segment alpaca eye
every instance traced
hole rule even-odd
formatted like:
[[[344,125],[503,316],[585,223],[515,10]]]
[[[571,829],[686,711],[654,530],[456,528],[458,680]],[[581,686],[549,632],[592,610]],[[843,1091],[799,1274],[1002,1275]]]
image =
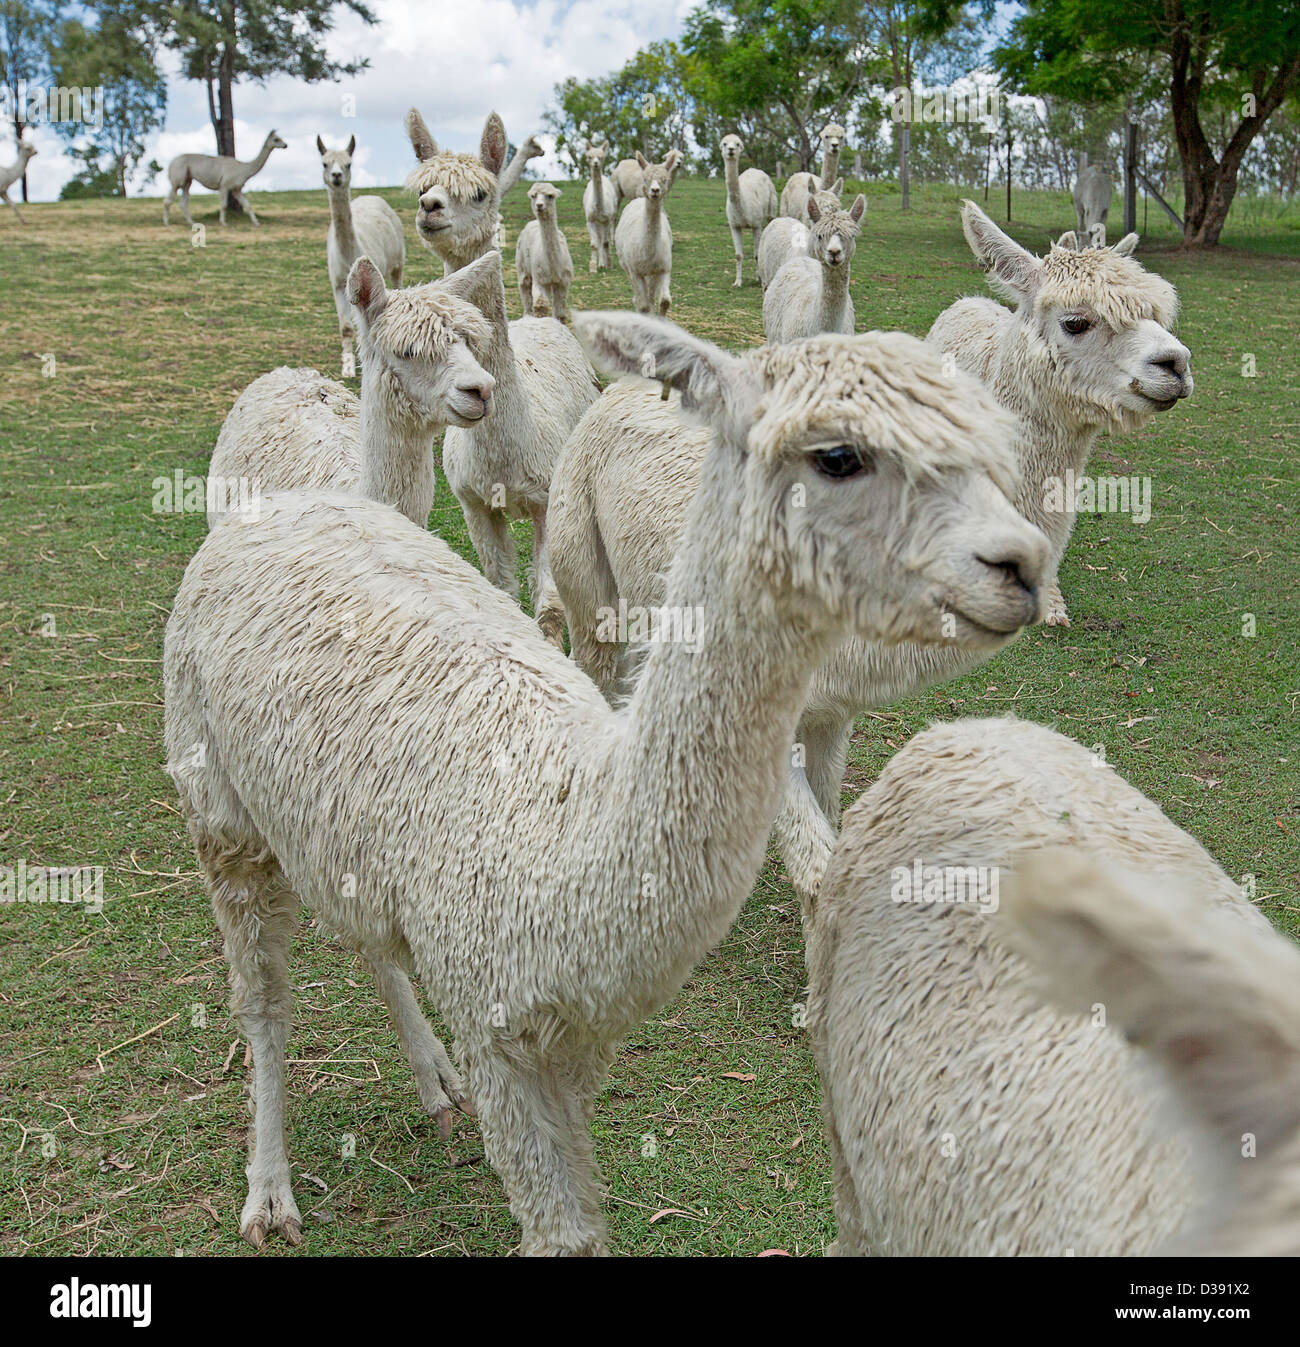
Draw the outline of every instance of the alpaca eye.
[[[483,189],[478,189],[473,196],[474,203],[482,203],[486,198],[486,191]]]
[[[810,456],[817,471],[825,477],[837,480],[846,479],[869,469],[869,464],[858,449],[850,445],[838,445],[833,447],[813,451]]]
[[[401,354],[401,358],[405,360],[412,360],[416,358],[416,350],[413,345],[405,348]]]
[[[1076,315],[1063,319],[1061,325],[1066,332],[1072,335],[1079,335],[1089,330],[1093,324],[1088,318]]]

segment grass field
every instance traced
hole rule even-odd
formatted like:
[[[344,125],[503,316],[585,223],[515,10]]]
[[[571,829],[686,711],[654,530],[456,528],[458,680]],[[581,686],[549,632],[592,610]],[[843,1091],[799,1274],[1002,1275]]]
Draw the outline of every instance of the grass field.
[[[153,513],[153,479],[203,472],[221,420],[242,387],[278,363],[338,370],[339,349],[324,260],[326,197],[320,191],[254,195],[263,226],[218,227],[212,197],[194,198],[207,246],[194,248],[185,226],[163,229],[158,201],[31,206],[26,229],[0,214],[0,864],[105,866],[106,900],[100,916],[69,906],[0,906],[0,1253],[250,1254],[236,1232],[244,1191],[245,1049],[226,1005],[222,952],[162,762],[161,635],[183,568],[205,534],[203,515]],[[1229,227],[1216,254],[1185,257],[1154,210],[1144,261],[1178,285],[1196,382],[1195,396],[1140,434],[1103,441],[1101,470],[1150,476],[1155,491],[1151,522],[1082,516],[1061,575],[1074,626],[1034,631],[973,676],[861,721],[845,796],[856,797],[891,752],[932,719],[1015,712],[1105,748],[1107,759],[1207,846],[1233,876],[1255,875],[1257,903],[1281,929],[1299,932],[1297,446],[1300,442],[1300,233],[1283,219]],[[618,1058],[595,1119],[615,1250],[665,1254],[821,1253],[834,1229],[813,1062],[794,1014],[804,980],[796,898],[773,860],[732,932],[673,1003],[632,1035]],[[471,1120],[446,1144],[425,1117],[365,969],[306,925],[296,947],[297,1022],[290,1046],[290,1147],[308,1254],[505,1253],[517,1234]],[[984,288],[958,228],[956,191],[926,187],[904,216],[896,193],[867,186],[869,210],[852,282],[859,325],[924,333],[942,306]],[[667,203],[676,236],[673,317],[698,334],[738,347],[762,342],[760,295],[750,262],[738,293],[718,182],[679,181]],[[578,271],[572,301],[579,307],[627,307],[631,292],[620,270],[589,277],[578,183],[559,202]],[[1065,195],[1015,195],[1012,234],[1037,251],[1074,220]],[[472,560],[458,508],[443,484],[430,526]],[[410,281],[441,273],[415,241],[409,197],[385,192],[407,222]],[[512,243],[527,212],[520,191],[505,204]]]

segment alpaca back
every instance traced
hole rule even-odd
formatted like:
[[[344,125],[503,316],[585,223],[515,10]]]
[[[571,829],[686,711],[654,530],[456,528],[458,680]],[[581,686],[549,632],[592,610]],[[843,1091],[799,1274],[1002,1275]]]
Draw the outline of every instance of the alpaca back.
[[[256,379],[243,390],[225,419],[211,455],[207,476],[224,480],[229,491],[230,484],[243,478],[254,496],[277,490],[314,488],[353,491],[360,478],[360,400],[347,388],[312,369],[280,367]],[[225,517],[215,509],[207,517],[211,529]]]
[[[824,1110],[837,1166],[837,1203],[843,1251],[906,1255],[1115,1255],[1151,1252],[1189,1219],[1194,1170],[1191,1141],[1166,1125],[1150,1065],[1113,1026],[1046,1008],[1025,964],[1002,940],[995,921],[972,904],[898,900],[918,864],[928,868],[984,866],[1006,884],[1020,860],[1047,846],[1088,848],[1145,871],[1193,874],[1198,902],[1262,921],[1206,852],[1137,791],[1079,745],[1039,726],[1012,720],[969,720],[935,727],[911,740],[849,811],[822,889],[809,937],[810,1021],[824,1087]]]
[[[620,263],[626,271],[644,274],[653,274],[667,271],[671,268],[672,248],[672,233],[666,210],[661,208],[657,223],[648,228],[647,219],[648,202],[642,196],[630,202],[623,212],[615,231],[615,248]]]

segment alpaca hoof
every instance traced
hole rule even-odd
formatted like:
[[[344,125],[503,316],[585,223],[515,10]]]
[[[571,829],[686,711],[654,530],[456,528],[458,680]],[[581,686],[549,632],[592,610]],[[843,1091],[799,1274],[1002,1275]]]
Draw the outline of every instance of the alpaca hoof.
[[[440,1137],[445,1141],[451,1139],[453,1132],[453,1120],[451,1108],[446,1108],[438,1111],[434,1116]]]
[[[545,639],[563,651],[563,635],[565,624],[564,613],[550,609],[538,614],[536,621]]]
[[[1052,608],[1048,613],[1044,620],[1044,624],[1049,626],[1070,627],[1070,620],[1066,611],[1062,608]]]
[[[241,1216],[240,1234],[255,1249],[264,1248],[270,1232],[278,1230],[291,1246],[302,1244],[302,1219],[287,1180],[282,1183],[270,1183],[258,1190],[251,1189]]]

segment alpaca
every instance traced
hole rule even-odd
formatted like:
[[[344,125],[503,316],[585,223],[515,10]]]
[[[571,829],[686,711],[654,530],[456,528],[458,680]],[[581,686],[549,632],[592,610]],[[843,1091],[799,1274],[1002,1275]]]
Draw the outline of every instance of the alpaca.
[[[603,164],[608,152],[608,142],[598,146],[589,146],[585,156],[590,177],[583,194],[583,205],[591,246],[589,271],[593,273],[610,267],[612,239],[617,213],[617,200],[612,179],[603,173]]]
[[[1109,176],[1100,168],[1093,166],[1084,168],[1078,173],[1073,190],[1073,199],[1076,212],[1078,238],[1083,239],[1090,235],[1094,225],[1101,224],[1104,228],[1113,192],[1113,185]],[[1102,237],[1104,243],[1104,231]]]
[[[644,157],[638,152],[637,157],[620,160],[610,175],[615,191],[615,212],[619,209],[624,199],[633,200],[640,196],[643,182],[643,175],[640,160]]]
[[[519,593],[516,545],[508,527],[510,518],[530,518],[533,525],[532,589],[535,618],[549,641],[561,644],[565,617],[550,575],[547,513],[553,467],[575,425],[599,395],[599,382],[577,339],[567,327],[551,319],[526,316],[509,323],[499,257],[495,254],[488,285],[475,291],[475,303],[491,325],[490,339],[483,351],[483,364],[495,381],[495,414],[473,430],[449,428],[443,439],[442,464],[449,485],[461,506],[472,543],[487,580],[517,600]]]
[[[357,138],[351,137],[345,150],[327,150],[322,139],[317,136],[317,148],[322,160],[323,178],[329,196],[331,223],[327,238],[327,264],[339,325],[345,373],[353,350],[354,332],[351,307],[347,297],[348,276],[354,262],[363,255],[367,256],[393,288],[400,287],[405,264],[405,236],[400,218],[390,205],[379,196],[363,196],[353,200],[350,195],[350,171]]]
[[[805,171],[793,174],[788,180],[780,198],[780,215],[802,221],[806,220],[806,206],[810,197],[819,191],[831,190],[838,196],[843,188],[842,180],[837,181],[840,154],[846,137],[846,130],[841,126],[831,123],[824,128],[820,136],[823,158],[820,176]]]
[[[485,122],[478,156],[440,150],[417,109],[409,109],[404,123],[418,162],[409,175],[405,186],[419,198],[415,224],[420,243],[442,259],[445,277],[496,247],[500,200],[520,178],[528,160],[545,153],[532,135],[507,164],[508,143],[503,122],[494,111]]]
[[[18,158],[13,164],[0,168],[0,197],[13,211],[21,223],[26,223],[16,203],[11,200],[8,194],[10,187],[21,180],[27,169],[29,162],[38,152],[35,146],[26,140],[20,140],[18,144]]]
[[[180,192],[182,212],[187,223],[193,225],[189,207],[191,185],[195,181],[219,194],[219,224],[225,225],[228,206],[231,200],[245,211],[254,226],[260,224],[244,193],[245,184],[264,167],[273,149],[287,148],[287,143],[272,129],[257,156],[252,161],[241,161],[231,156],[190,153],[177,156],[168,164],[169,191],[164,203],[164,225],[170,225],[170,208]]]
[[[635,308],[641,313],[667,314],[671,305],[670,282],[672,255],[672,232],[663,204],[672,183],[680,157],[680,151],[671,150],[661,164],[651,164],[638,152],[637,161],[642,173],[641,195],[627,206],[618,223],[615,234],[615,248],[620,264],[628,275],[633,291]]]
[[[1025,483],[1017,506],[1046,533],[1054,548],[1046,617],[1048,625],[1070,625],[1056,574],[1075,522],[1075,501],[1056,502],[1062,483],[1081,479],[1095,442],[1104,429],[1135,430],[1193,392],[1189,351],[1169,332],[1178,311],[1174,288],[1130,257],[1137,236],[1129,235],[1113,248],[1076,251],[1055,246],[1040,260],[1002,232],[977,205],[967,199],[962,208],[963,230],[993,289],[1016,304],[1014,312],[984,297],[960,299],[938,316],[926,339],[987,383],[1002,404],[1021,418],[1019,453]]]
[[[735,287],[742,286],[743,248],[743,230],[750,230],[756,263],[760,233],[777,214],[777,198],[774,186],[768,174],[757,168],[746,169],[743,174],[738,171],[738,162],[744,146],[740,136],[728,133],[721,141],[726,187],[726,217],[731,232],[736,261]]]
[[[762,230],[756,253],[758,275],[762,288],[767,289],[776,274],[787,261],[808,255],[811,221],[806,211],[802,221],[779,215]],[[840,198],[832,192],[820,191],[812,194],[822,214],[843,210]]]
[[[823,1084],[823,1109],[833,1163],[839,1252],[899,1255],[1127,1255],[1154,1252],[1189,1223],[1197,1169],[1182,1129],[1170,1128],[1145,1060],[1110,1020],[1112,1007],[1095,1005],[1090,1018],[1045,1009],[1022,961],[1004,943],[994,915],[1003,885],[1046,847],[1099,856],[1139,876],[1143,887],[1181,887],[1195,911],[1186,932],[1217,915],[1257,940],[1269,936],[1268,923],[1198,844],[1091,752],[1045,727],[1010,719],[970,719],[934,727],[908,741],[846,815],[808,930],[809,1028]],[[1154,969],[1139,956],[1118,969],[1126,986],[1115,1011],[1162,994]],[[1074,928],[1069,953],[1086,979],[1091,961]]]
[[[1087,248],[1103,248],[1107,246],[1106,235],[1106,227],[1104,223],[1096,223],[1089,228],[1086,238],[1082,240],[1075,230],[1069,230],[1062,234],[1057,241],[1057,246],[1070,250],[1081,251]],[[1140,237],[1135,233],[1126,236],[1114,245],[1114,249],[1122,255],[1130,255],[1135,249]]]
[[[848,212],[840,210],[823,214],[814,196],[805,204],[811,223],[805,256],[785,262],[766,289],[763,301],[763,321],[767,340],[773,344],[827,332],[853,333],[854,307],[849,291],[850,263],[855,251],[858,229],[865,210],[865,198],[859,194]]]
[[[680,545],[711,446],[710,432],[685,420],[676,392],[666,402],[657,383],[627,379],[611,387],[579,423],[556,466],[548,515],[551,567],[568,622],[573,656],[612,703],[625,695],[626,648],[612,614],[655,611],[664,601],[663,580]],[[787,791],[774,827],[778,849],[804,900],[815,890],[817,877],[803,858],[838,818],[847,747],[856,715],[873,706],[890,704],[931,684],[953,678],[989,658],[1017,632],[1008,626],[998,641],[975,646],[960,638],[936,644],[907,642],[882,644],[851,637],[814,673],[798,725]],[[973,433],[977,427],[991,445],[1015,441],[1016,423],[977,379],[959,371],[929,389],[936,405]],[[1033,621],[1038,610],[1037,586],[1047,557],[1047,541],[1036,527],[1020,521],[1021,565],[1001,577],[1007,592],[1022,597],[1022,624]],[[1015,470],[995,477],[1003,495],[988,510],[988,519],[1006,516],[1020,481]],[[914,339],[890,334],[901,351],[914,348]],[[939,618],[946,630],[959,631],[957,614]]]
[[[1026,859],[1002,905],[1009,940],[1034,968],[1051,978],[1049,997],[1067,1011],[1102,1003],[1120,1031],[1159,1062],[1185,1117],[1201,1124],[1208,1172],[1215,1180],[1215,1209],[1164,1251],[1196,1255],[1273,1257],[1300,1255],[1300,1048],[1300,951],[1284,936],[1211,909],[1174,888],[1153,885],[1147,873],[1125,873],[1074,848],[1046,849]],[[1208,1208],[1209,1186],[1199,1176],[1187,1197]],[[1250,1134],[1262,1148],[1243,1164],[1242,1139]]]
[[[1011,471],[1011,448],[933,397],[943,371],[921,342],[879,335],[831,336],[735,357],[655,317],[587,312],[573,321],[597,360],[612,371],[636,370],[649,355],[716,435],[685,537],[668,579],[669,605],[704,605],[709,626],[699,647],[668,640],[653,646],[632,704],[614,713],[582,672],[447,545],[382,505],[331,491],[281,493],[208,534],[186,571],[167,625],[164,649],[167,756],[231,962],[232,1004],[252,1047],[254,1109],[242,1233],[257,1246],[274,1230],[301,1240],[284,1129],[285,1048],[292,1012],[287,957],[300,901],[357,950],[414,972],[456,1039],[490,1163],[501,1178],[527,1254],[600,1254],[607,1241],[589,1123],[618,1040],[677,993],[696,962],[726,934],[760,870],[803,692],[814,667],[849,632],[880,638],[938,639],[936,593],[975,618],[959,638],[980,645],[1023,620],[1021,599],[1006,594],[999,568],[1021,559],[1003,547],[1025,533],[989,474]],[[790,504],[797,483],[808,508]]]
[[[521,231],[516,248],[516,268],[523,313],[539,316],[551,313],[561,322],[567,318],[567,297],[575,272],[568,246],[557,220],[559,189],[548,183],[535,183],[527,192],[534,217]]]
[[[365,257],[350,270],[345,297],[351,305],[364,290],[373,316],[362,351],[361,398],[311,369],[280,368],[256,379],[242,392],[223,423],[209,463],[209,482],[224,484],[223,498],[233,494],[233,483],[248,483],[258,496],[275,491],[310,489],[355,492],[393,506],[420,527],[425,527],[435,492],[432,440],[446,426],[474,426],[491,411],[495,379],[482,366],[491,343],[490,323],[478,306],[489,305],[499,280],[499,256],[493,253],[443,281],[388,293],[374,283],[379,270]],[[210,493],[208,519],[210,530],[229,515],[214,490]]]

